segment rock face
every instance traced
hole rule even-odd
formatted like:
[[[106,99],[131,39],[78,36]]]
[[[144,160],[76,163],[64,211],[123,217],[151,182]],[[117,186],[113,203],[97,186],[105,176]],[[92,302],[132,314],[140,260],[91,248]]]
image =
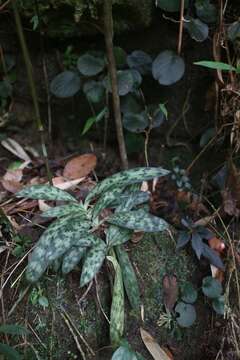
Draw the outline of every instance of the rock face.
[[[22,15],[32,19],[31,21],[35,22],[38,12],[44,25],[44,30],[47,35],[51,37],[64,37],[64,38],[76,36],[93,35],[98,32],[97,27],[101,29],[101,6],[102,0],[49,0],[51,1],[41,0],[38,3],[38,10],[35,9],[35,4],[34,0],[30,0],[19,2]],[[115,32],[117,33],[121,33],[125,31],[134,30],[150,25],[152,18],[152,11],[154,7],[154,0],[113,0],[113,12]]]

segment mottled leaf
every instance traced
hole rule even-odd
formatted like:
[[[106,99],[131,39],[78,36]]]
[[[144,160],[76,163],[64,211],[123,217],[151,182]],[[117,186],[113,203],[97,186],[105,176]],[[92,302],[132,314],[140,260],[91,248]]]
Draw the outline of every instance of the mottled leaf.
[[[88,195],[85,201],[89,201],[95,197],[115,187],[124,187],[131,184],[138,183],[145,181],[150,180],[154,178],[168,175],[170,172],[160,167],[144,167],[140,168],[137,168],[123,171],[115,174],[109,177],[98,183]]]
[[[52,218],[56,217],[56,218],[64,216],[71,214],[76,214],[74,213],[82,214],[83,218],[86,217],[86,211],[81,204],[77,204],[73,203],[75,204],[66,205],[62,205],[51,208],[45,211],[40,215],[43,217]]]
[[[16,197],[22,197],[30,199],[45,200],[60,201],[69,201],[76,202],[76,200],[73,196],[68,193],[53,186],[47,185],[31,185],[33,186],[28,186],[23,189],[16,194]]]
[[[126,293],[130,304],[133,309],[138,310],[140,309],[141,300],[140,299],[140,292],[137,279],[135,272],[128,255],[127,253],[122,246],[116,246],[115,249],[120,267],[122,272],[123,281]]]
[[[131,191],[126,190],[122,196],[120,198],[120,204],[118,208],[117,207],[117,212],[120,212],[130,210],[135,207],[139,205],[149,201],[150,197],[150,192],[136,191],[129,192]]]
[[[86,253],[86,248],[84,247],[77,247],[75,246],[73,247],[67,251],[63,258],[62,266],[62,270],[63,274],[66,274],[73,270],[78,263],[80,262],[81,258],[83,258]]]
[[[107,230],[106,235],[106,241],[109,246],[113,246],[120,245],[126,242],[131,238],[133,231],[128,229],[113,225],[110,225]]]
[[[126,228],[140,231],[149,232],[157,232],[166,230],[169,226],[167,222],[164,220],[155,216],[149,214],[144,211],[145,210],[139,209],[141,210],[135,210],[127,212],[116,213],[116,214],[110,216],[106,221],[112,224],[120,226]]]
[[[84,262],[81,276],[80,285],[82,287],[91,281],[101,267],[104,260],[106,256],[107,248],[106,244],[101,240],[99,239],[95,245],[87,252]]]
[[[112,300],[110,318],[110,338],[112,346],[119,346],[123,334],[124,328],[124,296],[123,283],[121,269],[117,261],[114,257],[110,256],[106,258],[112,262],[115,271],[115,275],[113,288],[112,295]]]
[[[93,209],[93,219],[97,217],[104,208],[111,207],[112,203],[117,200],[122,192],[122,189],[120,188],[115,188],[110,191],[103,193],[95,205]]]

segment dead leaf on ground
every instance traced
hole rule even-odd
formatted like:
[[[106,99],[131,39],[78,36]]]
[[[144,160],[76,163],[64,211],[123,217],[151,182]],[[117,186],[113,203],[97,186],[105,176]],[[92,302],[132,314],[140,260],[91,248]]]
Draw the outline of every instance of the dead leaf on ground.
[[[165,275],[163,278],[163,298],[165,307],[171,312],[173,309],[178,297],[178,285],[176,276],[172,275]]]
[[[43,212],[48,210],[52,207],[50,206],[43,200],[38,200],[38,202],[39,210]]]
[[[141,337],[146,347],[152,356],[154,360],[173,360],[173,359],[172,355],[171,358],[160,346],[156,341],[147,331],[142,328],[140,328]]]
[[[1,180],[2,185],[4,188],[6,190],[12,193],[15,193],[21,190],[23,186],[23,185],[16,181],[4,180],[5,179]]]
[[[12,181],[19,182],[22,180],[23,172],[23,170],[19,169],[15,169],[17,170],[9,170],[4,174],[3,179],[8,181]]]
[[[67,189],[73,188],[86,179],[83,177],[72,180],[66,181],[67,180],[63,177],[56,177],[52,179],[52,182],[54,186],[62,190],[69,190]]]
[[[87,176],[91,171],[93,171],[96,166],[97,160],[96,155],[92,154],[83,154],[85,155],[80,155],[68,161],[64,169],[63,174],[64,177],[70,179],[75,179]]]

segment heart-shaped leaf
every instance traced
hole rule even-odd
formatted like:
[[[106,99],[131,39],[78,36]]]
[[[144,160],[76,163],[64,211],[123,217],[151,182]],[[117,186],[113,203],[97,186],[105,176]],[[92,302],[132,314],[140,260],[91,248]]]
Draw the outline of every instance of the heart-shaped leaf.
[[[198,42],[202,42],[208,38],[209,30],[208,25],[204,23],[200,20],[197,18],[195,19],[189,16],[185,18],[184,26],[187,30],[192,39],[193,39]]]
[[[85,55],[80,56],[77,62],[77,67],[80,73],[85,76],[94,76],[100,73],[104,69],[105,65],[105,63],[104,58],[98,57],[88,53],[84,54]]]
[[[205,295],[210,298],[215,299],[213,298],[218,298],[222,293],[222,284],[216,279],[210,276],[208,276],[204,278],[202,282],[202,290],[204,294]]]
[[[83,87],[83,91],[85,94],[88,100],[93,103],[97,103],[101,102],[104,98],[105,94],[105,88],[102,82],[93,80],[89,80],[91,81],[86,82]]]
[[[131,132],[138,133],[143,132],[145,129],[149,124],[148,117],[145,111],[142,112],[138,114],[130,113],[126,113],[123,117],[123,124],[124,128]]]
[[[74,72],[70,71],[64,71],[56,76],[52,81],[50,85],[50,90],[56,97],[63,98],[71,97],[73,96],[80,90],[81,86],[81,80],[78,74]]]
[[[196,319],[196,311],[193,305],[187,304],[183,302],[179,302],[176,306],[174,311],[180,315],[177,317],[177,321],[180,327],[188,327],[192,326]]]
[[[123,97],[121,97],[121,111],[123,114],[130,113],[139,113],[143,111],[143,107],[141,103],[140,102],[140,97],[133,93],[130,93]]]
[[[171,85],[175,83],[181,79],[184,74],[185,70],[185,64],[182,58],[176,54],[172,51],[168,50],[164,50],[166,51],[161,52],[154,61],[152,65],[152,72],[154,79],[159,81],[160,84],[165,85]]]
[[[217,10],[215,6],[208,0],[196,0],[195,3],[196,13],[199,18],[203,21],[207,23],[212,23],[216,21],[217,19]]]
[[[197,299],[197,292],[194,288],[192,284],[190,282],[185,282],[181,288],[181,299],[186,303],[190,303],[190,304],[194,303]]]
[[[130,68],[138,70],[142,75],[143,75],[151,71],[151,68],[152,60],[151,56],[144,52],[145,51],[137,50],[136,50],[131,53],[131,54],[127,56],[127,63]]]
[[[119,70],[117,73],[117,77],[118,93],[120,96],[124,96],[126,95],[133,90],[135,82],[135,79],[133,75],[131,70]],[[106,77],[104,80],[105,87],[106,87],[108,91],[112,92],[111,85],[111,83],[109,77]]]
[[[181,0],[156,0],[156,6],[160,8],[165,11],[172,12],[176,12],[180,11]],[[188,6],[189,1],[187,0],[185,0],[184,5],[186,9]]]
[[[164,122],[166,120],[166,116],[160,107],[157,107],[153,105],[151,105],[148,107],[148,111],[151,118],[151,123],[149,120],[149,124],[150,122],[152,128],[156,128],[161,126]]]

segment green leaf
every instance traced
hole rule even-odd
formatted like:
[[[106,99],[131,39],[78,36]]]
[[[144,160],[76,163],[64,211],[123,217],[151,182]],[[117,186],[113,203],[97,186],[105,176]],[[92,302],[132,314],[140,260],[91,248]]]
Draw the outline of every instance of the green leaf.
[[[119,264],[121,268],[123,280],[124,285],[128,298],[130,304],[133,309],[138,310],[140,309],[141,302],[140,297],[140,292],[136,275],[127,253],[122,246],[116,246],[115,249],[117,256]]]
[[[113,50],[116,64],[117,68],[123,68],[126,63],[127,55],[125,51],[120,47],[114,47]]]
[[[84,247],[80,247],[74,246],[66,252],[63,258],[62,267],[62,272],[63,274],[67,274],[74,269],[83,257],[85,256],[86,252],[86,248]]]
[[[185,64],[183,59],[172,51],[170,50],[165,50],[158,55],[154,61],[152,65],[152,72],[154,79],[158,81],[161,85],[171,85],[175,83],[180,80],[183,76],[185,71]]]
[[[212,69],[220,70],[225,71],[236,71],[236,68],[231,65],[230,65],[226,63],[215,61],[207,61],[203,60],[203,61],[194,62],[195,65],[197,65],[205,67]]]
[[[50,85],[50,91],[57,97],[62,98],[66,98],[74,96],[80,89],[81,87],[81,80],[78,74],[74,72],[70,71],[67,70],[57,75],[52,81]]]
[[[22,358],[20,354],[12,347],[11,347],[6,344],[0,343],[0,354],[4,355],[6,359],[13,360],[21,360]]]
[[[203,21],[207,23],[214,23],[217,19],[217,10],[215,6],[208,0],[196,0],[195,4],[196,12],[197,16]]]
[[[81,56],[80,56],[77,62],[77,67],[80,73],[85,76],[94,76],[102,72],[105,66],[105,62],[103,58],[94,56],[91,54],[87,53]]]
[[[9,335],[26,335],[29,331],[24,327],[20,325],[14,324],[5,324],[0,326],[0,333],[6,334]]]
[[[98,271],[101,267],[104,260],[106,256],[107,248],[106,244],[101,240],[99,239],[95,245],[87,252],[83,266],[80,283],[81,288],[82,287],[91,281],[97,273]]]
[[[197,299],[197,292],[194,288],[192,284],[190,282],[185,282],[181,288],[181,299],[186,303],[190,303],[190,304],[194,303]]]
[[[215,299],[213,298],[218,298],[222,293],[223,289],[222,288],[222,284],[216,279],[210,276],[208,276],[204,278],[202,282],[202,290],[204,294],[205,295],[210,298]]]
[[[148,117],[145,111],[142,112],[137,114],[132,113],[128,113],[124,114],[123,119],[122,118],[124,128],[131,132],[138,133],[142,132],[148,127],[149,123]]]
[[[93,209],[93,219],[94,219],[99,215],[102,210],[108,207],[111,207],[112,203],[118,199],[122,192],[122,189],[120,188],[115,188],[108,192],[103,193],[95,205]]]
[[[118,89],[118,93],[120,96],[124,96],[131,92],[133,90],[134,86],[135,80],[131,71],[129,70],[120,70],[118,71],[117,72],[117,79]],[[111,83],[109,77],[106,77],[105,80],[104,79],[106,89],[110,92],[112,92]]]
[[[190,241],[191,237],[189,233],[185,231],[181,231],[180,233],[179,231],[179,235],[177,240],[177,244],[176,248],[178,249],[185,246],[189,241]]]
[[[160,107],[155,105],[150,105],[149,107],[148,105],[149,122],[149,126],[151,125],[152,128],[156,128],[161,126],[164,122],[166,119],[166,118]]]
[[[97,114],[97,116],[92,117],[87,120],[85,124],[83,129],[82,134],[83,135],[87,133],[94,123],[96,123],[100,121],[104,118],[105,115],[108,110],[105,106],[104,108],[101,112]]]
[[[180,11],[180,8],[181,0],[156,0],[156,6],[160,8],[165,11],[172,12],[176,12]],[[185,8],[189,7],[188,6],[189,1],[187,0],[184,3]]]
[[[126,242],[131,238],[133,231],[113,225],[110,225],[107,230],[106,235],[106,241],[108,245],[112,247],[113,246],[120,245]]]
[[[188,32],[192,39],[193,39],[198,42],[202,42],[206,40],[208,38],[209,30],[208,25],[204,23],[200,20],[196,18],[196,19],[193,18],[189,16],[186,16],[185,19],[184,24],[184,28],[187,29]]]
[[[213,308],[217,314],[222,315],[224,315],[225,309],[225,300],[223,295],[217,298],[213,299],[213,300],[212,304]]]
[[[230,41],[234,42],[238,39],[240,38],[240,20],[234,22],[228,27],[227,34]]]
[[[138,357],[129,347],[125,346],[122,345],[115,351],[111,359],[112,360],[136,360],[140,359]]]
[[[16,193],[16,197],[22,197],[30,199],[42,200],[63,201],[69,201],[76,202],[76,200],[73,196],[68,193],[53,186],[47,185],[31,185],[33,186],[28,186],[26,187],[22,190]]]
[[[141,210],[135,210],[128,212],[115,213],[105,220],[108,222],[115,225],[130,229],[147,232],[159,232],[167,230],[169,228],[169,224],[164,220],[155,216],[148,214],[144,210],[140,209]]]
[[[128,70],[131,72],[134,82],[134,88],[137,89],[139,88],[142,82],[142,77],[139,71],[135,69],[130,69],[132,70]]]
[[[138,70],[142,75],[144,75],[149,72],[151,71],[151,69],[152,59],[150,55],[141,50],[136,50],[131,53],[131,54],[127,56],[127,63],[130,68]]]
[[[136,183],[140,183],[144,181],[150,180],[154,178],[168,175],[169,171],[164,169],[160,167],[144,167],[140,168],[137,168],[123,171],[115,174],[107,178],[100,182],[91,190],[86,199],[87,203],[88,202],[95,197],[103,193],[116,187],[124,187],[128,185]]]
[[[38,304],[44,308],[47,308],[49,305],[49,303],[48,299],[44,296],[40,296],[38,299]]]
[[[30,256],[26,274],[28,280],[32,282],[37,281],[46,269],[49,264],[61,256],[73,246],[75,245],[84,246],[90,246],[95,243],[95,237],[88,233],[90,223],[82,221],[82,216],[77,214],[75,215],[71,215],[63,219],[57,220],[50,225],[41,236],[35,248]]]
[[[196,311],[193,305],[187,304],[183,302],[179,302],[176,306],[175,308],[175,312],[179,314],[179,317],[176,319],[180,327],[188,327],[192,326],[196,319]]]
[[[144,203],[148,202],[150,199],[150,194],[149,192],[139,191],[130,191],[126,190],[119,200],[120,204],[116,211],[119,212],[130,210],[135,207]]]
[[[141,100],[137,94],[133,93],[130,93],[120,99],[121,103],[121,111],[123,114],[132,113],[138,113],[142,112],[144,108],[140,102],[141,102]]]
[[[104,99],[105,95],[105,89],[103,83],[99,81],[91,80],[87,82],[86,82],[83,87],[83,91],[85,94],[88,100],[93,103],[98,103],[100,102]]]
[[[160,109],[165,116],[166,119],[168,119],[168,111],[165,104],[164,103],[160,103],[159,106]]]
[[[75,204],[66,205],[62,205],[51,208],[45,211],[40,215],[43,217],[52,218],[56,217],[57,218],[71,214],[76,214],[74,213],[82,214],[83,218],[85,217],[86,219],[86,211],[81,204],[77,204],[73,203]]]
[[[112,300],[110,318],[110,338],[112,346],[119,346],[124,330],[124,294],[122,276],[121,269],[116,259],[112,256],[108,256],[107,259],[112,262],[115,271],[115,275],[113,288],[112,295]]]

